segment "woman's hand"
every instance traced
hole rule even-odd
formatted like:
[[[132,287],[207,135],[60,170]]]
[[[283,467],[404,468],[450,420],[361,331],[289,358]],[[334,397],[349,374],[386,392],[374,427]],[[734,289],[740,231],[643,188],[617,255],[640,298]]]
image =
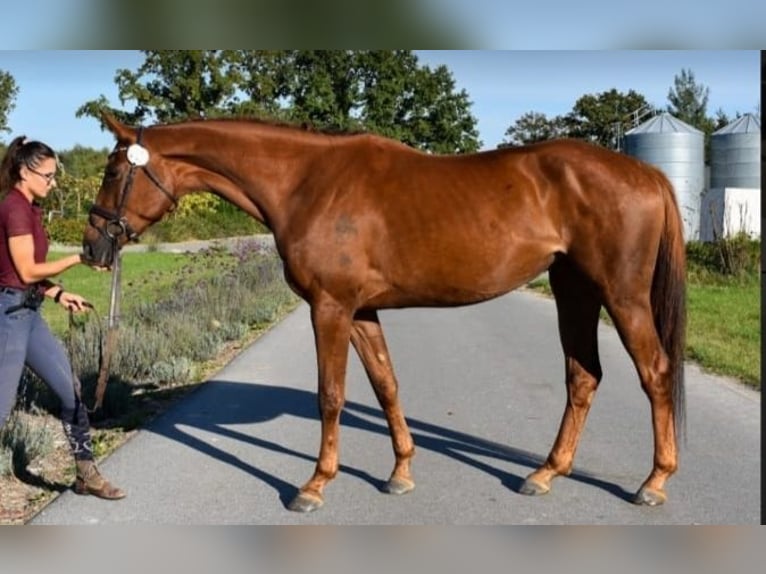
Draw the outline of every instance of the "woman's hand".
[[[58,303],[68,310],[75,312],[80,312],[93,308],[91,304],[81,296],[76,294],[63,291],[58,299]]]
[[[97,271],[110,271],[111,267],[107,265],[102,265],[89,258],[85,253],[78,254],[80,264],[81,263]]]

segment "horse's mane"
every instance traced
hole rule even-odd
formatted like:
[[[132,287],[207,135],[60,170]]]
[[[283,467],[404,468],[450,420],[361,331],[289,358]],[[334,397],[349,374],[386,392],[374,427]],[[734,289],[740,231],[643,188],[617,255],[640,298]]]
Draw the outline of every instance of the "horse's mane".
[[[307,133],[311,133],[332,136],[364,135],[370,133],[362,129],[344,129],[335,127],[323,128],[318,127],[308,122],[293,122],[265,117],[239,116],[227,116],[225,117],[199,118],[192,118],[185,120],[163,124],[169,126],[202,122],[243,123],[247,123],[274,127],[291,129]]]

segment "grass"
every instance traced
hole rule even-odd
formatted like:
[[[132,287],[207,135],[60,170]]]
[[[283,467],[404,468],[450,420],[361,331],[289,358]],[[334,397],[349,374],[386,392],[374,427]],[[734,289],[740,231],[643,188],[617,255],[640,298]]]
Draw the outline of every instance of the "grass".
[[[761,317],[760,282],[755,278],[709,281],[690,280],[687,291],[688,323],[686,356],[712,372],[737,378],[757,389],[761,389]]]
[[[687,286],[687,316],[686,359],[694,361],[706,370],[715,374],[733,377],[760,391],[761,385],[761,307],[759,278],[754,274],[738,277],[728,277],[690,267]],[[547,279],[537,279],[528,287],[547,295],[552,295]]]

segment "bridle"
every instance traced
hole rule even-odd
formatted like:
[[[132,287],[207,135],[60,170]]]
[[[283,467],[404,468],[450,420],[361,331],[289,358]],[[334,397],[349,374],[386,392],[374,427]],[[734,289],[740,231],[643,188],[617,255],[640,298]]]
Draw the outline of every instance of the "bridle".
[[[137,168],[141,169],[160,192],[164,194],[172,203],[171,211],[177,207],[178,201],[174,196],[162,183],[148,165],[150,157],[149,151],[141,145],[143,127],[138,127],[136,143],[115,148],[112,153],[125,151],[130,167],[120,192],[120,199],[116,213],[94,204],[89,211],[89,225],[93,227],[106,238],[113,243],[115,254],[118,238],[125,233],[129,242],[138,239],[138,234],[130,225],[125,215],[125,206],[132,187]],[[107,221],[103,227],[97,226],[91,216],[96,215]]]

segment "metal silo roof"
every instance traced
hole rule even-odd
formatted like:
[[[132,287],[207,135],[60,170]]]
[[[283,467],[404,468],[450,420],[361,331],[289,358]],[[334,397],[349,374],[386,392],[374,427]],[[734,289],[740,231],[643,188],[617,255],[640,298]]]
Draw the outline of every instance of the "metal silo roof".
[[[668,113],[661,113],[642,124],[626,132],[626,135],[632,135],[650,133],[689,133],[702,134],[701,131],[676,118]]]
[[[752,114],[748,113],[735,120],[722,128],[714,132],[713,135],[735,134],[744,133],[760,133],[761,129],[759,118]]]

